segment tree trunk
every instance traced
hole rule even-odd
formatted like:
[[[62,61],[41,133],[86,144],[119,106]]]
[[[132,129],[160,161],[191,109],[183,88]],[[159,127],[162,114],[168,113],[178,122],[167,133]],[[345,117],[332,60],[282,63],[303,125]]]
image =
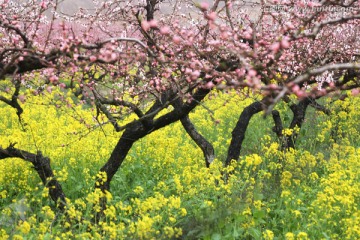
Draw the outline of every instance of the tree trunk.
[[[228,166],[231,162],[231,160],[238,160],[240,153],[242,145],[248,125],[252,117],[257,113],[258,113],[263,110],[263,99],[262,101],[258,101],[251,104],[245,108],[241,114],[237,123],[233,131],[232,132],[232,137],[230,145],[229,145],[227,158],[225,162],[225,166]]]
[[[210,143],[198,132],[193,124],[190,119],[188,115],[187,115],[179,120],[181,121],[181,122],[184,128],[188,134],[201,150],[202,150],[205,160],[206,167],[209,167],[212,162],[215,158],[215,152],[213,147],[211,143]],[[176,99],[172,104],[175,108],[180,109],[183,105],[182,101],[180,99]]]
[[[146,130],[142,126],[141,122],[137,122],[137,123],[125,130],[114,149],[110,157],[104,166],[100,170],[100,172],[105,172],[107,176],[106,181],[103,181],[103,179],[97,179],[97,186],[104,192],[105,190],[110,191],[110,183],[113,177],[117,171],[120,167],[132,146],[135,142],[146,135],[147,135]]]
[[[204,154],[206,167],[209,167],[212,162],[215,158],[214,148],[213,148],[212,144],[207,141],[196,129],[192,122],[190,120],[188,115],[180,119],[181,122],[184,128],[188,134],[197,145],[202,150],[203,154]]]
[[[277,110],[273,110],[272,113],[273,118],[275,125],[272,129],[275,134],[276,132],[277,137],[280,139],[281,143],[281,149],[283,150],[288,148],[287,144],[288,140],[287,141],[286,136],[283,135],[283,126],[282,121],[280,115],[280,114]]]
[[[295,148],[295,144],[296,140],[298,134],[294,131],[291,135],[287,136],[282,133],[283,129],[282,122],[280,117],[280,113],[278,111],[274,110],[272,113],[275,125],[273,128],[273,130],[281,140],[282,142],[282,150],[286,149]],[[302,99],[298,104],[294,104],[290,106],[291,111],[292,109],[293,114],[293,118],[290,124],[289,129],[290,129],[294,130],[297,126],[300,130],[304,121],[306,113],[307,107],[312,103],[313,99],[309,98]]]
[[[44,157],[40,151],[37,152],[37,154],[32,153],[15,148],[13,143],[8,148],[4,149],[0,147],[0,159],[2,159],[14,157],[23,159],[23,160],[31,162],[33,165],[43,183],[49,190],[49,194],[53,201],[58,204],[58,207],[62,212],[65,208],[66,202],[65,195],[60,184],[56,179],[54,175],[50,164],[50,160],[48,157]]]

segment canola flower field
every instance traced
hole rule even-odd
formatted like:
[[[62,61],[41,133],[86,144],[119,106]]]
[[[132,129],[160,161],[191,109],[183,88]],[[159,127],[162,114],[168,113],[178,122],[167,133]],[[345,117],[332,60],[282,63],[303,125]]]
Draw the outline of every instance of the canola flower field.
[[[223,165],[233,128],[243,108],[250,104],[255,99],[242,97],[235,93],[222,94],[217,92],[203,103],[207,108],[199,107],[189,115],[197,128],[214,146],[217,158],[210,168],[206,168],[202,153],[178,122],[151,134],[135,144],[119,171],[112,181],[111,192],[105,195],[108,201],[105,218],[94,224],[94,212],[100,211],[99,200],[103,193],[94,190],[95,179],[100,168],[107,160],[120,135],[107,126],[89,132],[88,127],[95,125],[92,108],[61,106],[55,91],[41,98],[29,96],[24,106],[23,125],[19,123],[15,110],[1,103],[0,130],[0,145],[5,148],[11,143],[17,143],[16,147],[34,152],[41,150],[43,155],[51,158],[51,163],[68,199],[67,217],[57,211],[45,188],[30,163],[17,159],[0,160],[0,239],[215,239],[360,239],[360,160],[360,141],[359,137],[360,103],[359,98],[349,96],[342,101],[324,100],[324,104],[332,111],[331,116],[309,109],[298,139],[296,150],[281,152],[279,141],[271,129],[273,125],[271,115],[265,118],[260,114],[251,120],[239,161],[224,169]],[[284,103],[277,106],[286,124],[291,120],[292,114]],[[226,182],[223,176],[230,173]]]

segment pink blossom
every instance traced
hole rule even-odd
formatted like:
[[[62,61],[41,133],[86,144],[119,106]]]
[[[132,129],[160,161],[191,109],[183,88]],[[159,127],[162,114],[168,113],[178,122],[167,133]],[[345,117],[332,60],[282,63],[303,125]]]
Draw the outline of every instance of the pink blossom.
[[[278,42],[273,43],[270,47],[270,51],[271,50],[274,52],[278,52],[280,48],[280,43]]]
[[[250,71],[249,69],[248,76],[251,77],[255,77],[257,73],[255,70],[251,69]]]
[[[170,33],[170,28],[167,26],[165,26],[161,28],[160,31],[161,34],[166,35]]]
[[[156,28],[158,25],[158,24],[157,20],[153,19],[152,20],[148,22],[150,27],[152,28]]]
[[[41,7],[41,8],[45,9],[47,5],[48,4],[44,1],[42,1],[40,5]]]
[[[354,97],[355,96],[359,95],[360,91],[360,89],[352,89],[351,93]]]
[[[301,88],[297,85],[294,85],[291,90],[294,92],[294,93],[299,91],[300,89]]]
[[[228,32],[225,32],[225,31],[221,33],[221,38],[225,40],[226,40],[229,36]]]
[[[193,71],[189,68],[186,68],[185,70],[185,74],[186,74],[190,75],[192,72]]]
[[[17,44],[19,41],[19,39],[16,35],[14,38],[13,36],[13,40],[12,38],[14,44]]]
[[[93,55],[91,57],[90,55],[90,60],[91,62],[95,62],[97,59],[97,57]]]
[[[247,39],[252,39],[253,37],[251,33],[249,32],[245,32],[244,34],[244,38]]]
[[[301,90],[293,93],[300,99],[304,98],[306,95],[305,91]]]
[[[269,90],[275,90],[279,87],[275,84],[272,84],[268,85]]]
[[[209,4],[206,2],[201,2],[200,4],[200,8],[204,11],[205,11],[209,8]]]
[[[210,89],[214,87],[215,86],[213,82],[211,81],[205,84],[205,88]]]
[[[117,55],[116,53],[111,53],[111,60],[114,61],[116,60],[118,56]]]
[[[141,27],[142,27],[144,31],[148,31],[151,27],[148,21],[145,20],[141,22]]]
[[[50,93],[52,92],[52,87],[50,86],[49,85],[46,89],[47,92]]]
[[[235,71],[238,77],[243,77],[245,74],[245,69],[241,68],[243,69],[236,69]]]
[[[191,79],[193,80],[195,80],[200,76],[200,72],[197,70],[191,73]]]
[[[289,48],[290,46],[290,45],[289,41],[285,38],[281,40],[281,47],[285,49]]]
[[[221,41],[219,40],[210,40],[208,43],[210,44],[208,45],[219,46],[221,45]]]
[[[288,22],[285,24],[287,28],[291,30],[295,28],[293,24],[290,22]]]
[[[49,79],[51,83],[56,84],[58,81],[58,77],[56,75],[52,75]]]
[[[176,44],[180,44],[181,42],[181,38],[178,36],[174,36],[173,38],[173,42]]]
[[[312,7],[319,6],[315,3],[310,1],[307,3],[308,7]]]
[[[26,96],[24,95],[19,95],[18,98],[21,103],[24,103],[26,99]]]
[[[215,20],[217,16],[216,12],[212,12],[208,14],[207,13],[206,17],[208,20],[213,21]]]

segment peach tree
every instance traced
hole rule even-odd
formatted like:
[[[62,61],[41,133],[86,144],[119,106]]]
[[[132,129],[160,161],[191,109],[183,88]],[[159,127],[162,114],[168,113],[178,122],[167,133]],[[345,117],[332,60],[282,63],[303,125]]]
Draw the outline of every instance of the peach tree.
[[[122,164],[134,142],[179,120],[189,135],[203,151],[207,167],[215,157],[214,148],[195,128],[188,116],[193,109],[201,105],[201,101],[214,91],[226,91],[233,88],[241,94],[250,90],[262,98],[245,108],[233,130],[225,165],[238,158],[247,127],[252,116],[262,111],[273,114],[275,124],[274,131],[283,141],[283,148],[293,148],[296,138],[296,133],[284,136],[280,114],[272,109],[280,101],[290,102],[289,96],[296,95],[299,101],[290,105],[294,115],[289,128],[301,127],[308,105],[326,111],[316,100],[327,95],[340,96],[344,90],[351,90],[354,95],[359,94],[359,34],[360,2],[352,0],[338,1],[294,1],[290,0],[256,1],[242,1],[220,0],[202,2],[149,0],[129,1],[115,0],[93,1],[93,6],[80,9],[72,14],[62,10],[61,1],[22,1],[0,0],[0,100],[14,108],[20,121],[28,92],[41,97],[55,88],[61,88],[63,94],[58,96],[64,105],[69,105],[64,95],[70,94],[81,99],[75,104],[91,105],[95,110],[93,126],[87,125],[88,129],[110,123],[121,135],[109,158],[100,170],[106,174],[106,178],[98,178],[96,187],[109,192],[111,180]],[[5,148],[0,147],[0,159],[18,157],[31,162],[42,180],[49,188],[50,195],[62,210],[66,204],[65,195],[58,181],[54,178],[49,159],[39,152],[30,152],[16,148],[15,143]],[[121,120],[133,113],[136,118],[124,125]]]

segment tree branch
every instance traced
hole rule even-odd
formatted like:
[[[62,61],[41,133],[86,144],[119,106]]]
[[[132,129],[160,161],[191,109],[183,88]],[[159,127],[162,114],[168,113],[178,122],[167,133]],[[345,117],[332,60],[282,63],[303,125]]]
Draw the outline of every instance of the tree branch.
[[[29,48],[31,46],[31,42],[30,41],[24,33],[18,28],[10,24],[4,23],[4,22],[0,20],[0,26],[1,26],[8,29],[15,31],[21,38],[23,41],[25,45],[24,47]]]
[[[215,158],[215,152],[213,147],[212,144],[207,141],[206,138],[201,135],[196,129],[194,125],[191,121],[188,115],[187,115],[179,120],[181,121],[181,122],[184,128],[188,134],[201,150],[202,150],[205,160],[206,168],[207,166],[208,168]],[[181,100],[177,99],[173,104],[174,108],[181,108],[183,104]]]
[[[134,38],[118,37],[113,37],[115,38],[110,38],[94,44],[83,44],[79,46],[89,50],[90,50],[102,48],[103,46],[104,45],[110,42],[121,42],[119,41],[133,42],[139,45],[147,51],[151,56],[156,57],[156,55],[147,47],[148,46],[138,39]]]

